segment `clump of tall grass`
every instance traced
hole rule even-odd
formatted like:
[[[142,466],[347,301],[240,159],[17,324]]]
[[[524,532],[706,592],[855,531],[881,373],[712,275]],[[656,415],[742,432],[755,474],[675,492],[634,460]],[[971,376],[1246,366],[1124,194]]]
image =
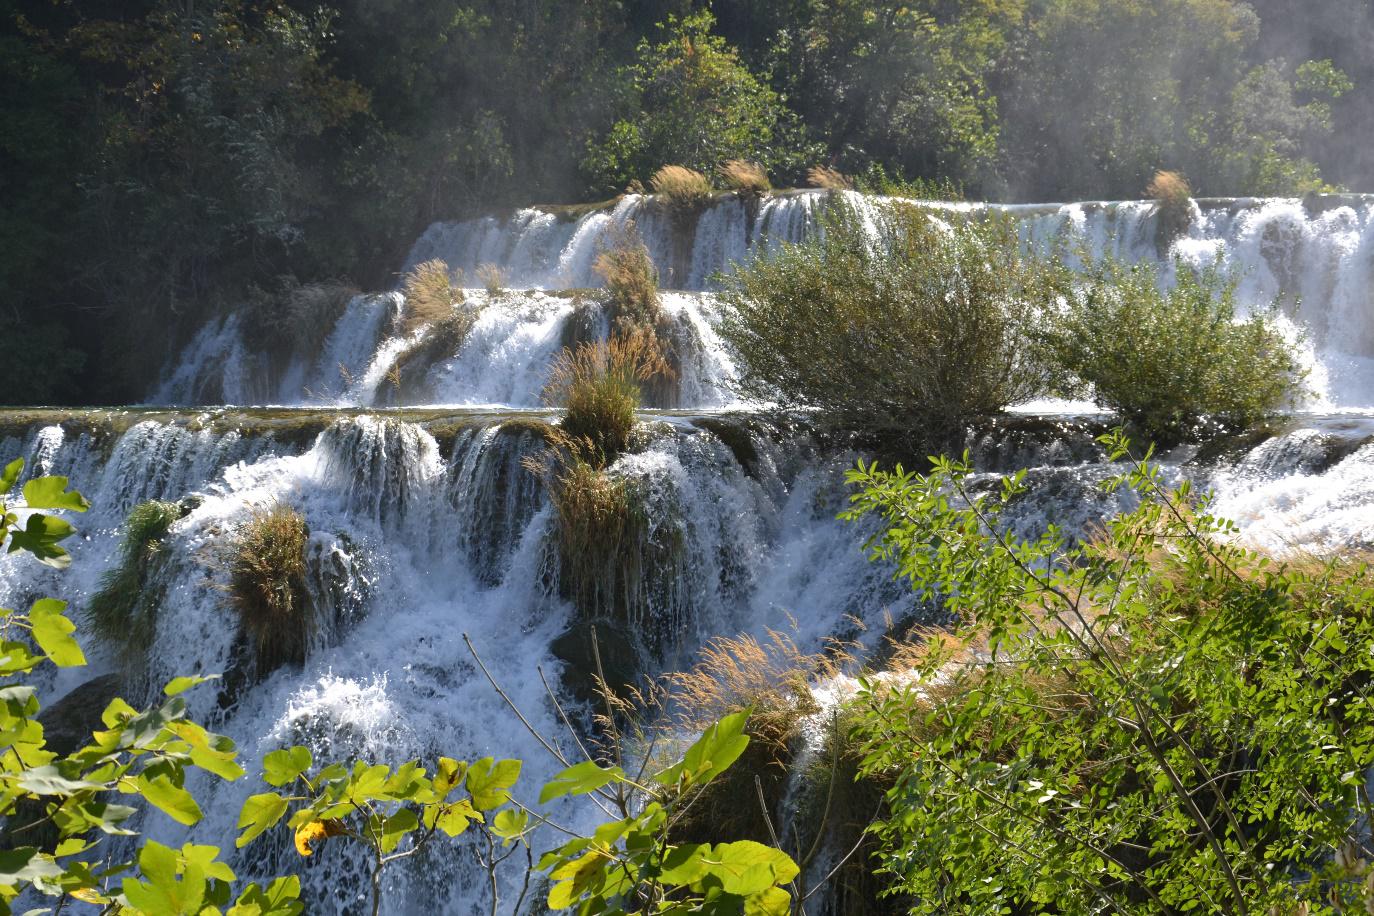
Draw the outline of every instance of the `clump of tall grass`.
[[[1205,417],[1232,431],[1250,427],[1293,405],[1304,393],[1305,370],[1270,312],[1261,312],[1239,320],[1236,309],[1236,281],[1214,267],[1197,272],[1179,264],[1175,285],[1165,290],[1157,268],[1150,264],[1127,264],[1105,258],[1067,300],[1064,309],[1036,332],[1044,363],[1069,378],[1060,380],[1060,387],[1071,391],[1075,380],[1088,385],[1091,396],[1150,437],[1169,443],[1188,436]]]
[[[767,193],[772,189],[766,172],[761,165],[741,159],[732,159],[719,166],[717,171],[725,187],[736,192],[742,196],[760,196]]]
[[[490,296],[500,295],[504,291],[509,278],[508,271],[495,263],[485,263],[478,266],[475,273],[477,279]]]
[[[455,279],[446,263],[438,258],[417,264],[406,277],[403,284],[405,303],[402,319],[402,331],[408,335],[427,325],[437,324],[452,316],[455,308],[464,299],[461,287],[461,270]]]
[[[648,332],[638,331],[630,334],[614,334],[609,340],[580,343],[575,349],[565,349],[554,362],[542,396],[548,405],[567,409],[560,428],[563,434],[577,446],[583,458],[598,467],[605,467],[629,447],[636,422],[636,412],[642,400],[643,385],[658,377],[672,374],[655,337]]]
[[[1166,252],[1174,240],[1186,234],[1192,222],[1192,189],[1186,178],[1176,171],[1159,170],[1155,173],[1145,192],[1148,197],[1156,201],[1158,208],[1158,219],[1156,229],[1156,245],[1162,255]]]
[[[629,221],[611,230],[603,242],[593,267],[606,283],[606,303],[612,313],[612,324],[617,331],[629,333],[639,329],[655,331],[664,320],[659,295],[657,269],[633,221]]]
[[[103,575],[99,590],[92,595],[85,610],[85,622],[97,639],[124,657],[126,670],[136,670],[136,663],[151,644],[156,634],[157,614],[162,598],[162,592],[150,582],[150,575],[163,556],[163,543],[171,527],[183,514],[179,505],[169,502],[149,501],[133,506],[126,519],[125,531],[116,566]]]
[[[675,213],[683,215],[695,213],[709,203],[713,189],[708,178],[701,173],[686,167],[677,165],[667,165],[655,172],[650,181],[650,186],[654,194],[659,195]]]
[[[250,645],[260,677],[285,664],[302,664],[318,624],[307,582],[306,549],[310,535],[304,517],[291,507],[280,503],[253,512],[234,532],[225,550],[224,561],[228,572],[227,601],[239,616],[243,633]]]
[[[849,178],[836,169],[823,165],[817,165],[809,169],[807,173],[808,184],[814,188],[835,191],[852,190],[853,184]]]

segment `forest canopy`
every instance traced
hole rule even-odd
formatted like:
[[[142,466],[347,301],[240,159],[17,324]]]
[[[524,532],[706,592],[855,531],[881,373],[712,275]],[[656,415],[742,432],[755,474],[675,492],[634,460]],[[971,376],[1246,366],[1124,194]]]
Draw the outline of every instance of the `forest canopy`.
[[[1374,110],[1374,6],[1366,0],[1320,0],[1295,11],[1277,0],[919,0],[903,3],[874,0],[587,0],[580,2],[341,0],[138,0],[117,4],[64,0],[0,0],[0,335],[64,370],[14,380],[24,400],[127,400],[141,396],[147,363],[161,360],[207,317],[250,299],[325,280],[347,280],[365,288],[389,285],[410,241],[426,224],[530,203],[602,200],[674,163],[709,174],[730,160],[758,162],[776,188],[802,185],[811,166],[829,166],[874,189],[949,187],[988,201],[1139,197],[1155,169],[1179,169],[1200,196],[1263,195],[1374,187],[1374,152],[1365,135]]]

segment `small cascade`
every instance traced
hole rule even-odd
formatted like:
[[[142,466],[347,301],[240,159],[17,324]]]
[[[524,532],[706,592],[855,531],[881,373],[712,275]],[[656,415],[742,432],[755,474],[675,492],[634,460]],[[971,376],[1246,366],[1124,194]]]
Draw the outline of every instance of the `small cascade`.
[[[223,673],[222,687],[188,694],[194,715],[235,738],[248,762],[291,742],[310,745],[318,759],[513,756],[526,760],[525,782],[536,786],[559,768],[513,720],[468,653],[465,634],[541,733],[561,734],[536,669],[543,667],[564,705],[581,710],[590,663],[580,639],[588,625],[601,625],[608,661],[628,664],[627,677],[687,665],[704,641],[719,634],[790,632],[807,652],[834,638],[875,649],[888,628],[929,621],[928,612],[887,567],[868,562],[860,547],[867,531],[835,520],[847,499],[842,475],[857,455],[756,415],[720,413],[648,418],[646,445],[608,469],[635,494],[647,524],[633,548],[641,562],[621,605],[599,611],[561,597],[553,513],[542,483],[524,464],[545,447],[545,413],[446,410],[424,411],[95,412],[63,420],[36,414],[0,433],[4,446],[29,458],[36,472],[63,473],[94,502],[65,574],[12,558],[0,559],[0,605],[14,606],[49,593],[68,599],[77,620],[115,562],[128,508],[145,499],[178,500],[184,514],[171,528],[150,586],[159,592],[155,636],[140,653],[86,641],[92,667],[58,672],[39,685],[51,702],[109,670],[120,672],[130,699],[176,675]],[[1165,457],[1167,474],[1214,488],[1218,509],[1240,519],[1244,536],[1275,546],[1360,546],[1374,541],[1374,420],[1337,417],[1231,443],[1206,454],[1183,450]],[[994,487],[1005,470],[1029,465],[1029,491],[1006,520],[1017,533],[1034,534],[1052,519],[1072,534],[1085,533],[1129,497],[1104,495],[1096,485],[1115,472],[1093,442],[1100,420],[1009,418],[970,431],[966,443],[979,470],[974,487]],[[226,599],[225,545],[254,511],[287,504],[306,520],[309,601],[319,624],[303,663],[254,672],[236,612]],[[411,912],[418,900],[437,912],[468,912],[485,898],[485,882],[465,857],[440,853],[391,873],[386,889],[388,916]],[[232,851],[238,809],[259,783],[202,780],[193,786],[208,817],[191,831],[151,814],[141,828],[163,843],[208,842]],[[363,864],[346,844],[323,848],[303,876],[310,912],[356,913]],[[275,833],[229,855],[234,869],[250,880],[298,867],[288,838]],[[578,827],[576,808],[556,812]]]

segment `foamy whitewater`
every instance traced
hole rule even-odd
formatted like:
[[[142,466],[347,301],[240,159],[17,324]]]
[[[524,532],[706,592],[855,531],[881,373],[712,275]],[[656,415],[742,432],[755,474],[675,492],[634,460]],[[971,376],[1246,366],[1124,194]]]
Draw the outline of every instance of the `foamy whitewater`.
[[[557,594],[551,511],[538,481],[521,463],[542,445],[535,424],[557,419],[538,405],[549,364],[588,313],[585,304],[598,244],[616,224],[635,219],[669,287],[664,303],[682,343],[679,388],[645,416],[651,444],[611,468],[643,495],[652,524],[643,548],[657,556],[639,618],[622,635],[625,647],[653,670],[683,666],[711,636],[788,629],[806,649],[834,636],[873,645],[890,621],[917,622],[924,611],[886,569],[863,558],[864,529],[835,520],[847,499],[842,476],[858,455],[816,442],[801,423],[767,418],[732,395],[733,359],[714,332],[713,275],[813,230],[823,194],[799,191],[750,204],[721,199],[685,234],[641,196],[573,218],[540,209],[430,228],[415,244],[407,265],[439,257],[471,278],[483,263],[506,271],[505,291],[467,290],[481,317],[461,346],[402,378],[398,363],[411,345],[398,320],[405,303],[399,291],[356,297],[315,352],[271,357],[248,350],[238,314],[206,327],[166,372],[148,403],[179,407],[0,412],[0,459],[22,454],[31,474],[65,474],[91,500],[68,572],[55,572],[21,557],[0,558],[0,606],[23,606],[41,594],[66,598],[76,618],[116,559],[124,517],[137,502],[161,498],[185,503],[152,586],[162,593],[155,640],[133,672],[101,645],[85,644],[93,667],[46,675],[40,686],[47,706],[95,675],[119,669],[130,701],[145,701],[170,676],[231,671],[237,658],[237,620],[224,601],[221,552],[228,532],[257,508],[286,502],[310,525],[309,579],[321,625],[305,666],[281,668],[260,683],[201,687],[189,694],[195,716],[238,741],[247,766],[275,747],[304,742],[322,759],[504,756],[525,759],[524,801],[559,767],[521,727],[473,663],[464,634],[534,725],[548,736],[563,734],[539,676],[540,668],[577,718],[589,714],[562,681],[574,656],[559,647],[576,614]],[[1192,229],[1168,254],[1194,264],[1220,260],[1240,273],[1244,308],[1278,307],[1307,342],[1317,399],[1281,429],[1164,455],[1167,473],[1214,490],[1217,510],[1242,524],[1242,536],[1274,550],[1350,551],[1374,544],[1374,201],[1352,196],[1307,205],[1293,200],[1203,201]],[[1051,520],[1080,532],[1123,506],[1097,485],[1113,472],[1092,440],[1107,418],[1063,403],[1037,403],[969,430],[966,444],[985,479],[1026,466],[1031,491],[1006,522],[1027,535]],[[153,812],[140,828],[163,842],[219,845],[244,880],[302,869],[310,913],[356,913],[365,887],[361,862],[342,844],[327,844],[311,860],[300,859],[282,834],[233,850],[239,805],[262,786],[251,777],[230,785],[208,780],[194,787],[208,817],[189,831]],[[1016,207],[1029,244],[1046,244],[1070,229],[1093,251],[1156,259],[1153,204],[1127,202]],[[446,847],[388,873],[385,913],[468,913],[482,908],[488,891],[467,850]],[[557,817],[585,826],[585,812],[558,810]],[[606,334],[594,320],[577,333]]]

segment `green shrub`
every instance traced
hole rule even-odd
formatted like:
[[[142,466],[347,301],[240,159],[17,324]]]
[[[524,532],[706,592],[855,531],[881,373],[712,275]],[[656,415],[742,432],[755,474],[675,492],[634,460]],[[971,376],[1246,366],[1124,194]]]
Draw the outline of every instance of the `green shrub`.
[[[930,646],[904,680],[874,681],[858,700],[865,773],[892,780],[889,817],[876,826],[882,865],[914,899],[912,913],[985,912],[1088,914],[1347,912],[1365,908],[1370,880],[1368,823],[1374,808],[1363,786],[1374,759],[1374,716],[1366,692],[1374,674],[1374,578],[1361,558],[1275,560],[1237,542],[1234,524],[1209,515],[1187,489],[1164,491],[1158,468],[1134,460],[1122,435],[1102,439],[1127,472],[1112,485],[1130,488],[1142,500],[1136,510],[1109,521],[1094,541],[1070,546],[1055,528],[1029,541],[1004,532],[1001,515],[1025,490],[1020,474],[991,495],[973,495],[968,463],[939,460],[929,476],[861,467],[849,476],[861,489],[847,518],[875,515],[884,527],[872,542],[874,556],[896,564],[920,595],[941,603],[956,623]]]
[[[307,548],[309,533],[303,515],[288,506],[278,503],[269,508],[257,510],[235,530],[227,548],[228,602],[239,615],[242,630],[252,649],[259,677],[284,664],[299,664],[303,662],[317,626],[313,604],[307,582]]]
[[[133,506],[126,519],[125,532],[116,566],[102,576],[99,590],[92,595],[86,607],[84,620],[98,639],[117,650],[124,657],[126,670],[135,670],[156,635],[157,613],[163,598],[162,590],[150,582],[150,575],[162,556],[162,544],[170,528],[183,514],[179,505],[169,502],[149,501]]]
[[[629,334],[638,328],[655,333],[664,320],[659,294],[657,269],[632,220],[610,232],[602,244],[593,267],[606,283],[606,301],[614,330]]]
[[[659,195],[674,213],[683,216],[694,214],[709,203],[712,192],[711,183],[705,175],[687,167],[676,165],[661,166],[650,179],[650,186],[654,194]]]
[[[990,414],[1040,393],[1045,376],[1026,351],[1027,332],[1034,319],[1055,299],[1067,281],[1059,264],[1022,254],[1013,224],[1001,219],[936,222],[927,211],[905,204],[891,204],[881,221],[882,242],[871,239],[848,206],[836,204],[825,219],[823,232],[800,244],[783,246],[776,256],[742,265],[723,284],[721,334],[740,356],[740,386],[746,395],[791,407],[814,408],[839,427],[906,439],[944,436],[975,415]]]
[[[403,284],[405,303],[402,320],[402,332],[408,335],[426,325],[437,324],[452,316],[454,309],[463,301],[460,270],[455,281],[448,266],[443,260],[434,259],[417,265],[406,277]]]
[[[1229,429],[1243,428],[1267,418],[1302,395],[1305,372],[1270,314],[1259,314],[1238,322],[1235,313],[1235,282],[1212,267],[1197,273],[1179,264],[1177,285],[1163,291],[1157,269],[1150,264],[1128,265],[1109,259],[1097,265],[1058,317],[1046,323],[1038,335],[1046,363],[1091,386],[1093,398],[1151,436],[1168,441],[1188,434],[1205,415]]]
[[[575,443],[581,457],[597,467],[604,467],[627,449],[637,421],[636,412],[641,402],[642,386],[654,378],[671,372],[653,335],[643,332],[613,335],[608,341],[585,342],[572,349],[565,349],[555,361],[544,391],[546,404],[567,408],[560,427],[563,435]]]

